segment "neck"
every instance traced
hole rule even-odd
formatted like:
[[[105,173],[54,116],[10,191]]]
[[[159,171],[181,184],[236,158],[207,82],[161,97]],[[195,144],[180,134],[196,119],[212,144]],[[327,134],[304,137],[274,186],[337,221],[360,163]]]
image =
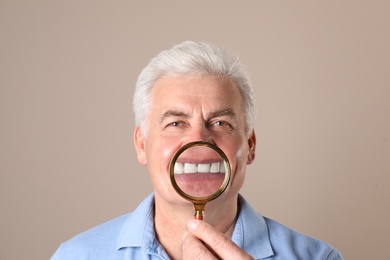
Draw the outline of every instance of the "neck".
[[[182,240],[183,234],[187,229],[187,222],[194,217],[194,207],[191,203],[175,204],[173,205],[168,203],[156,194],[155,195],[155,228],[158,241],[164,248],[171,259],[182,259]],[[206,204],[205,213],[205,221],[222,233],[229,237],[232,235],[234,228],[237,212],[237,197],[229,199],[223,198],[219,199],[219,198]]]

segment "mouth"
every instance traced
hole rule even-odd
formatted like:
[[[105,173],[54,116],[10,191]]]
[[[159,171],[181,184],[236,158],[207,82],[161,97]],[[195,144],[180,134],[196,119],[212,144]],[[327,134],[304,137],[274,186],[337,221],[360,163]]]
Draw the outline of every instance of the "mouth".
[[[184,163],[176,162],[174,166],[174,174],[183,174],[204,173],[212,173],[216,174],[221,173],[225,173],[225,166],[223,162],[203,163],[199,164],[193,163]]]

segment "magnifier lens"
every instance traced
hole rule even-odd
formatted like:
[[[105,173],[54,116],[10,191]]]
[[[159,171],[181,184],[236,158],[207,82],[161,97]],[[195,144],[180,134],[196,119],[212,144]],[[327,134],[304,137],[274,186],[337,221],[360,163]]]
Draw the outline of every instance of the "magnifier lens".
[[[204,214],[204,210],[206,203],[216,198],[222,194],[229,184],[231,172],[230,165],[227,157],[221,149],[212,143],[204,142],[193,142],[185,145],[176,152],[172,158],[169,168],[171,183],[178,194],[187,200],[193,203],[195,210],[194,218],[203,220]]]
[[[178,187],[185,193],[193,197],[201,198],[210,196],[218,191],[224,181],[226,172],[224,160],[218,152],[207,146],[192,146],[181,153],[178,157],[174,165],[174,177]]]

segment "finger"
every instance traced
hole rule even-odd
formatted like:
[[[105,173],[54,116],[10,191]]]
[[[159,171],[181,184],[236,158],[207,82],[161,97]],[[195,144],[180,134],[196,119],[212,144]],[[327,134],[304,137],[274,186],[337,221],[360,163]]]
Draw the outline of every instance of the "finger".
[[[188,228],[191,233],[202,241],[216,253],[219,258],[226,259],[254,259],[239,247],[226,236],[215,229],[204,221],[190,220],[188,223]]]
[[[190,232],[186,232],[184,236],[183,236],[182,257],[183,260],[189,259],[190,260],[204,259],[207,260],[213,260],[218,259],[212,254],[214,253],[210,252],[202,242]]]

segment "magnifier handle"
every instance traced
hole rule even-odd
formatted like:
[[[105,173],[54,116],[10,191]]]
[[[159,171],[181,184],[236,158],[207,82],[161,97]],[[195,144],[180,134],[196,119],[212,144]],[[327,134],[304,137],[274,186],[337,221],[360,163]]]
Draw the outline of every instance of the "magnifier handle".
[[[200,220],[204,220],[205,213],[204,212],[205,204],[194,204],[195,210],[194,219]]]
[[[194,215],[194,219],[200,220],[204,220],[204,215],[205,217],[204,210],[196,210]]]

